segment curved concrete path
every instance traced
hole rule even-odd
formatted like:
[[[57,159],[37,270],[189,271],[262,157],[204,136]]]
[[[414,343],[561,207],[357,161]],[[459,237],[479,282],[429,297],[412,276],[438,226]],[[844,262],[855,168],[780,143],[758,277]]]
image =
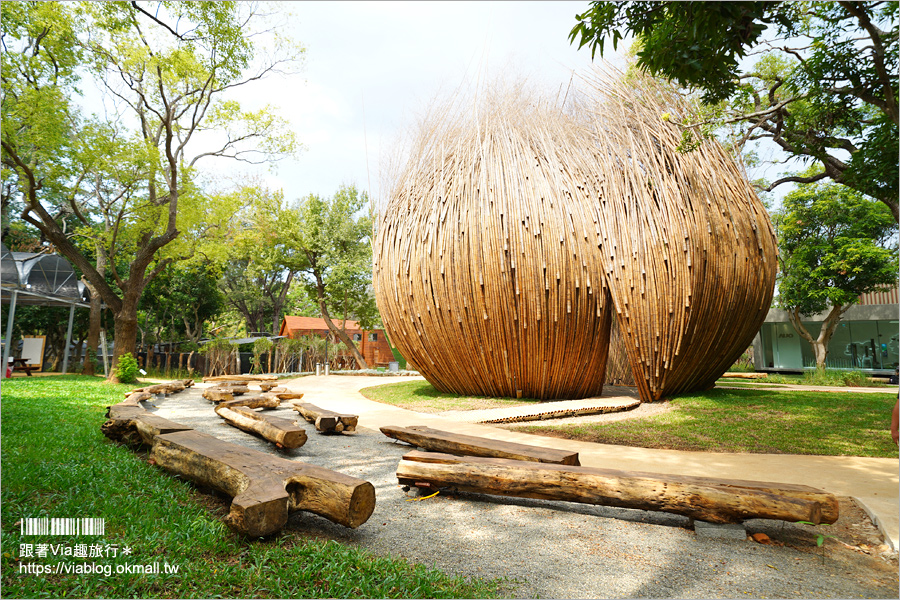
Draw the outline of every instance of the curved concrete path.
[[[651,449],[589,443],[527,434],[484,425],[453,420],[436,415],[419,413],[368,400],[358,391],[362,388],[399,382],[425,379],[421,377],[346,376],[333,375],[326,377],[309,376],[281,382],[282,386],[305,394],[303,400],[327,409],[359,415],[359,426],[376,430],[385,425],[403,426],[422,425],[459,433],[579,452],[581,465],[588,466],[684,475],[803,484],[822,489],[840,496],[853,497],[866,510],[893,550],[897,551],[900,534],[900,478],[898,474],[898,460],[878,458],[736,453],[709,453]]]

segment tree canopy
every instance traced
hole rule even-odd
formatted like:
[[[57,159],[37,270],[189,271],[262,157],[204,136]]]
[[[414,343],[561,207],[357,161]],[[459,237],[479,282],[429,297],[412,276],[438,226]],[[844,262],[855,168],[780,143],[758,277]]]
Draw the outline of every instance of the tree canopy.
[[[293,135],[271,108],[247,111],[229,96],[233,89],[256,81],[274,71],[286,72],[302,58],[302,47],[282,45],[272,55],[258,46],[259,21],[269,27],[253,2],[122,2],[40,3],[8,2],[2,4],[3,59],[2,88],[2,146],[4,211],[16,204],[21,219],[32,225],[79,269],[115,315],[116,357],[135,348],[138,300],[146,286],[170,264],[193,255],[199,243],[231,216],[235,210],[201,185],[198,170],[203,159],[222,157],[250,163],[277,160],[298,148]],[[111,109],[104,115],[84,117],[75,99],[82,75],[98,82]],[[75,219],[78,225],[69,228],[67,216]],[[107,267],[115,284],[107,282]]]
[[[614,47],[627,35],[635,36],[637,65],[650,73],[672,79],[685,88],[699,91],[708,106],[709,121],[683,124],[686,137],[724,125],[733,126],[734,140],[741,149],[747,141],[770,140],[790,157],[804,163],[817,162],[821,168],[811,175],[789,174],[769,184],[768,191],[783,183],[810,183],[829,178],[886,203],[898,221],[898,77],[898,2],[592,2],[589,9],[577,17],[568,38],[603,54],[605,40],[611,39]]]
[[[798,333],[814,347],[819,368],[825,368],[828,343],[842,315],[857,302],[862,294],[897,285],[898,262],[897,227],[886,207],[845,186],[831,183],[803,184],[785,196],[781,209],[775,213],[773,220],[780,248],[778,286],[776,305],[788,312],[791,321]],[[824,312],[828,312],[818,337],[814,339],[802,323],[802,317]]]
[[[342,186],[330,200],[311,194],[301,200],[297,209],[299,220],[292,243],[306,258],[306,265],[303,271],[304,285],[309,295],[318,305],[321,316],[332,333],[345,344],[361,368],[368,368],[366,361],[342,328],[336,325],[332,310],[340,312],[342,320],[355,317],[363,328],[371,327],[378,315],[371,288],[372,272],[372,219],[369,213],[367,195],[358,191],[355,186]]]

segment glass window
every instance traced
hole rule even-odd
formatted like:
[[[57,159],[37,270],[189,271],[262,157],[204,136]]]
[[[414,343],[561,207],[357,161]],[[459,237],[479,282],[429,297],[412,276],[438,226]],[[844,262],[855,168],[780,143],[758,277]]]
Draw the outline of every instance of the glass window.
[[[900,339],[900,321],[877,321],[882,357],[882,364],[884,369],[897,369],[900,365],[900,352],[898,352],[898,339]]]
[[[353,341],[362,341],[362,334],[358,333],[354,334],[353,335]]]
[[[829,344],[829,352],[826,362],[826,368],[849,369],[856,369],[860,368],[860,356],[859,349],[853,342],[851,334],[851,327],[849,322],[840,322],[837,326]]]
[[[858,362],[857,368],[868,369],[882,369],[882,358],[881,343],[878,334],[877,322],[873,321],[855,321],[850,323],[850,327],[852,344],[855,348]]]
[[[373,342],[376,341],[377,341],[377,333],[369,333],[368,336],[368,340]]]

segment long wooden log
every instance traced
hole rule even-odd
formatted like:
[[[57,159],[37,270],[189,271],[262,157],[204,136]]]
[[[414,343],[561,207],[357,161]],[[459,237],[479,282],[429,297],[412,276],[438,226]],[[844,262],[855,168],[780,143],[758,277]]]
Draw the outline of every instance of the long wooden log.
[[[230,393],[235,396],[241,395],[249,392],[249,387],[245,384],[236,384],[230,385],[217,386],[222,391]]]
[[[132,395],[124,402],[108,407],[107,412],[107,420],[101,427],[102,433],[110,439],[123,442],[130,446],[140,447],[152,445],[154,437],[158,434],[191,429],[190,427],[171,421],[148,412],[140,405],[140,401],[152,398],[152,394],[140,392]]]
[[[457,455],[501,458],[576,466],[580,464],[577,452],[546,448],[438,430],[422,426],[401,427],[386,426],[380,428],[381,432],[388,437],[399,440],[430,451],[441,452]]]
[[[265,394],[263,395],[242,397],[224,401],[217,405],[221,407],[232,408],[238,406],[244,406],[250,408],[260,408],[271,409],[278,408],[282,402],[278,397]]]
[[[268,393],[272,394],[282,400],[298,400],[303,398],[304,394],[297,392],[273,392],[271,389]]]
[[[373,512],[375,503],[374,487],[366,481],[321,468],[283,459],[245,447],[226,442],[147,412],[136,402],[129,404],[122,403],[108,407],[108,420],[100,429],[111,439],[138,446],[151,446],[151,458],[154,463],[170,471],[233,496],[233,501],[226,522],[240,533],[253,537],[277,533],[286,523],[289,512],[299,510],[314,512],[336,523],[353,528],[363,524]]]
[[[307,442],[307,436],[305,430],[286,419],[259,414],[246,407],[224,407],[220,405],[215,408],[215,412],[229,424],[242,430],[256,434],[281,447],[289,449],[298,448]]]
[[[276,533],[284,527],[292,510],[307,510],[346,527],[355,528],[366,522],[375,507],[375,490],[370,482],[319,467],[284,459],[241,446],[225,442],[211,436],[193,430],[157,435],[150,457],[161,467],[196,482],[212,487],[233,497],[226,523],[252,538]]]
[[[153,399],[154,395],[151,393],[143,391],[131,391],[127,396],[125,400],[121,404],[125,405],[134,406],[140,406],[140,403],[147,400]]]
[[[295,403],[292,409],[299,413],[308,422],[315,424],[316,430],[322,433],[334,433],[351,432],[355,431],[358,421],[358,415],[344,414],[324,409],[309,403]]]
[[[743,372],[728,372],[721,375],[721,378],[728,378],[751,379],[763,379],[767,378],[767,373]]]
[[[240,381],[277,381],[278,377],[274,375],[220,375],[222,376],[204,377],[202,382],[217,382]]]
[[[177,380],[165,383],[148,386],[130,391],[125,393],[126,397],[133,393],[146,392],[152,394],[157,394],[162,393],[167,395],[179,392],[189,387],[192,387],[194,383],[193,379],[186,379],[182,380]]]
[[[221,402],[230,401],[234,399],[234,396],[230,390],[224,390],[216,388],[209,388],[203,391],[202,396],[206,399],[214,403]]]
[[[480,493],[575,502],[673,513],[712,523],[736,523],[755,518],[778,519],[788,521],[808,521],[814,523],[834,523],[838,517],[838,501],[834,495],[808,486],[775,483],[679,476],[477,457],[459,457],[446,454],[413,451],[402,457],[397,470],[398,481],[402,484],[417,485],[424,483],[437,487],[449,486],[460,490]]]

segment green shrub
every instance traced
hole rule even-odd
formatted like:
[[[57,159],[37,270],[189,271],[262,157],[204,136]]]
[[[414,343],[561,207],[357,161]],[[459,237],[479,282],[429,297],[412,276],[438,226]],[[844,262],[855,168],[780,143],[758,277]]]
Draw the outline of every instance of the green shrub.
[[[845,371],[839,370],[827,369],[823,371],[816,370],[804,373],[804,384],[809,385],[859,387],[867,387],[872,385],[866,374],[860,371]]]
[[[755,370],[752,351],[752,348],[748,348],[727,371],[732,372],[754,372]]]
[[[135,383],[137,380],[137,376],[139,368],[137,361],[133,355],[129,352],[120,356],[116,368],[116,376],[121,383]]]

